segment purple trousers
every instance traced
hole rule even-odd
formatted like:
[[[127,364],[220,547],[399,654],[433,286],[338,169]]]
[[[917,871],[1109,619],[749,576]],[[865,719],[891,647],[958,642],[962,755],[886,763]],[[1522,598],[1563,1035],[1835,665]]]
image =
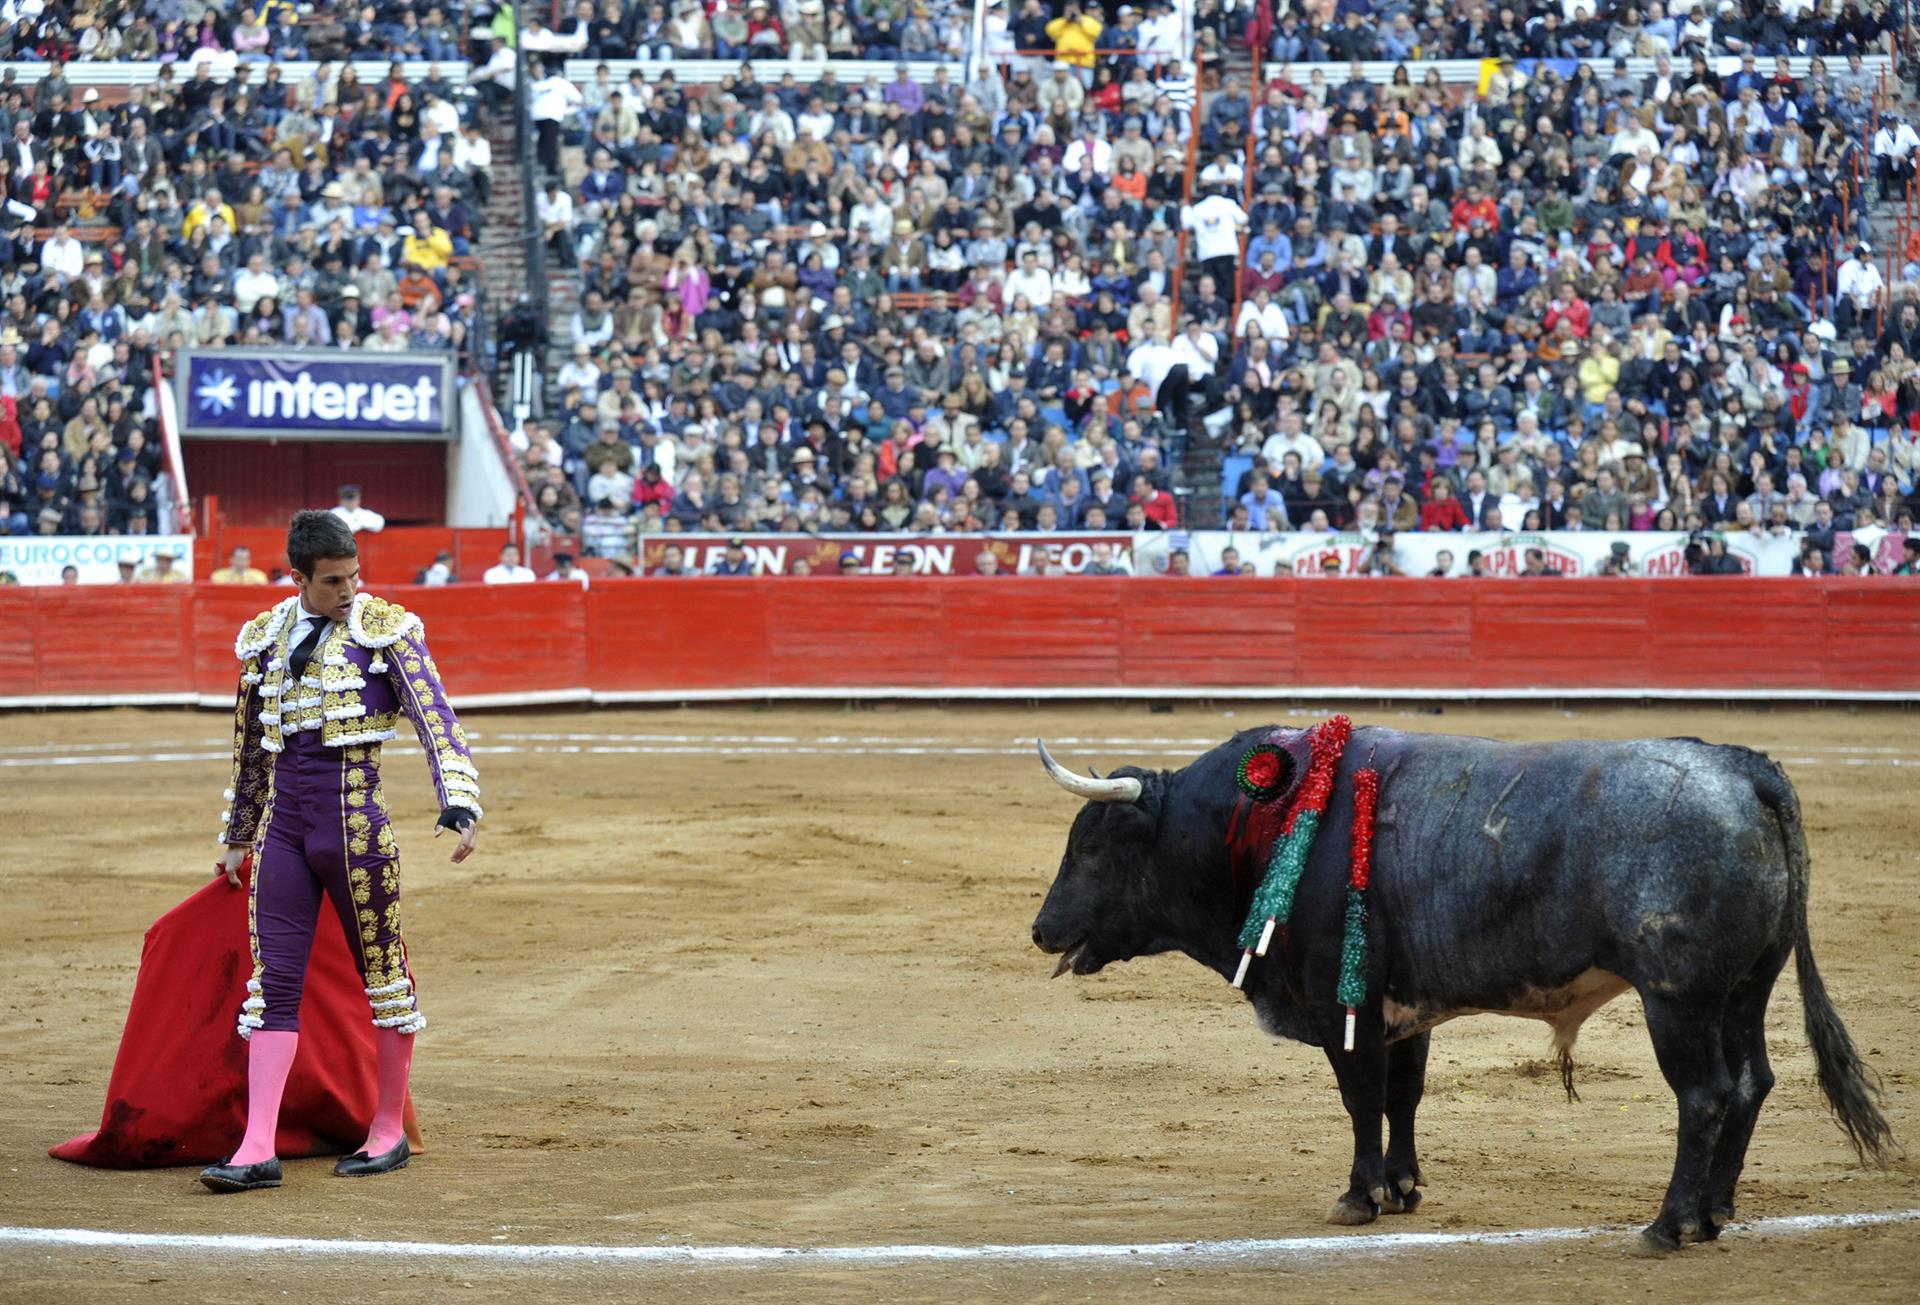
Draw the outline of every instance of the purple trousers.
[[[296,1032],[307,964],[323,895],[330,900],[355,951],[376,1026],[413,1034],[426,1025],[419,1012],[399,923],[399,860],[380,783],[380,746],[323,747],[318,730],[287,733],[285,750],[274,761],[271,789],[257,835],[248,913],[253,970],[238,1026],[242,1038],[256,1029]]]

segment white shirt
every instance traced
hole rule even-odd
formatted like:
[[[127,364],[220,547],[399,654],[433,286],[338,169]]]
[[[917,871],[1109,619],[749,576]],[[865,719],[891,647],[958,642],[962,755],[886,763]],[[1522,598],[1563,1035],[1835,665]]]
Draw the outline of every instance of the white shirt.
[[[525,32],[522,39],[526,49],[535,52],[578,53],[585,49],[587,33],[585,27],[577,27],[574,31],[564,34],[557,32],[550,28],[543,27],[532,31]]]
[[[260,298],[271,295],[278,297],[279,289],[279,280],[276,274],[266,268],[257,272],[244,268],[235,278],[233,286],[236,306],[241,313],[249,313]]]
[[[517,55],[514,49],[503,44],[496,44],[492,54],[486,63],[468,75],[468,82],[493,81],[509,91],[515,87],[517,68]]]
[[[1236,338],[1246,337],[1250,326],[1257,324],[1262,335],[1269,340],[1287,341],[1290,337],[1290,327],[1284,312],[1277,302],[1270,299],[1264,308],[1250,299],[1242,304],[1239,318],[1235,325],[1234,333]]]
[[[563,577],[557,569],[550,572],[543,578],[548,581],[576,581],[583,590],[590,587],[590,578],[586,572],[576,567],[571,575]]]
[[[557,382],[563,392],[571,386],[579,387],[585,399],[597,398],[602,377],[600,369],[590,361],[581,363],[570,360],[558,370]]]
[[[1003,287],[1003,302],[1010,310],[1018,296],[1024,295],[1030,307],[1038,311],[1050,307],[1053,296],[1052,281],[1050,272],[1037,264],[1033,269],[1019,268],[1007,277]]]
[[[1303,470],[1319,469],[1326,462],[1326,454],[1323,447],[1315,437],[1304,432],[1292,437],[1283,432],[1276,432],[1263,443],[1261,456],[1270,467],[1277,468],[1283,466],[1284,453],[1293,452],[1299,455]]]
[[[1150,339],[1132,350],[1127,359],[1127,371],[1156,394],[1174,366],[1181,361],[1171,346]]]
[[[883,246],[891,237],[894,221],[892,210],[877,200],[872,205],[864,203],[855,205],[850,214],[850,226],[855,234],[864,229],[870,242]]]
[[[72,278],[80,276],[84,270],[84,251],[80,242],[72,237],[62,240],[52,237],[43,244],[41,254],[41,264],[44,269]]]
[[[1092,156],[1094,173],[1105,176],[1111,173],[1112,150],[1108,142],[1097,137],[1089,142],[1085,137],[1076,137],[1066,149],[1062,161],[1062,167],[1070,175],[1078,172],[1082,157]]]
[[[669,483],[677,483],[677,465],[679,454],[678,445],[672,437],[663,435],[656,443],[652,452],[652,462],[660,468],[663,480]],[[643,445],[638,452],[640,460],[636,462],[636,472],[645,468],[645,451]]]
[[[1890,124],[1883,124],[1874,137],[1871,153],[1877,157],[1891,157],[1904,162],[1916,148],[1920,148],[1920,137],[1911,125],[1903,122],[1896,128]]]
[[[1202,332],[1197,338],[1183,331],[1173,342],[1172,347],[1177,362],[1187,365],[1191,377],[1196,380],[1214,372],[1219,354],[1218,341],[1210,334]]]
[[[383,516],[363,507],[348,507],[344,505],[337,505],[331,512],[346,522],[353,533],[377,533],[384,529],[385,522]]]
[[[580,107],[584,100],[580,90],[563,76],[556,74],[541,78],[530,89],[529,115],[535,121],[562,121],[570,111]]]
[[[502,563],[488,568],[483,576],[483,582],[490,585],[509,584],[534,583],[536,579],[534,572],[529,568],[523,565],[508,566]]]
[[[465,171],[483,171],[490,168],[492,160],[490,140],[477,134],[471,137],[463,136],[456,139],[454,147],[454,162],[456,167]]]
[[[451,141],[458,138],[460,127],[459,110],[445,99],[437,99],[434,104],[422,109],[421,118],[423,122],[431,122],[438,128],[444,140]]]
[[[564,189],[558,190],[550,197],[543,188],[535,197],[537,219],[543,227],[556,225],[571,230],[573,223],[573,206],[571,196]]]
[[[1202,261],[1213,258],[1238,256],[1239,250],[1238,232],[1248,226],[1247,214],[1236,201],[1221,195],[1213,195],[1187,208],[1182,216],[1182,226],[1197,234],[1197,256]]]
[[[1142,54],[1155,53],[1162,55],[1161,63],[1171,58],[1180,48],[1180,18],[1177,13],[1170,12],[1160,16],[1148,18],[1139,25],[1137,38],[1138,48]]]
[[[439,135],[423,138],[420,148],[420,155],[413,165],[415,171],[422,173],[430,173],[438,168],[442,155],[447,149],[449,141],[447,137]]]
[[[1877,266],[1870,260],[1864,261],[1850,257],[1839,269],[1836,281],[1836,287],[1839,294],[1853,298],[1862,307],[1871,305],[1879,296],[1885,287]]]
[[[325,628],[332,624],[331,618],[310,613],[305,609],[304,599],[296,609],[295,627],[288,642],[289,665],[287,669],[291,675],[291,659],[293,651],[298,648],[311,633],[315,626],[321,627],[323,640]],[[318,678],[318,645],[305,669],[310,670]]]

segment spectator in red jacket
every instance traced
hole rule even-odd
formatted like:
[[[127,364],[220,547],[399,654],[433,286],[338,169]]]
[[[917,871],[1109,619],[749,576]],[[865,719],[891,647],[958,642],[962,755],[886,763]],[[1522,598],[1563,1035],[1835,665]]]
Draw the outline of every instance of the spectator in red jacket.
[[[1485,222],[1489,234],[1500,229],[1499,209],[1495,201],[1484,193],[1477,184],[1470,184],[1461,198],[1455,202],[1452,211],[1452,227],[1457,232],[1467,231],[1475,219]]]
[[[1420,508],[1420,530],[1425,531],[1458,531],[1467,528],[1468,519],[1459,501],[1453,497],[1450,483],[1443,477],[1433,477],[1431,484],[1432,497]]]
[[[674,489],[671,483],[664,480],[658,464],[649,464],[643,471],[639,480],[635,482],[632,497],[636,509],[643,510],[650,503],[655,504],[663,518],[671,509],[674,498]]]
[[[1589,334],[1591,314],[1590,306],[1583,300],[1572,282],[1568,280],[1556,288],[1544,321],[1544,329],[1551,334],[1563,318],[1570,324],[1574,337],[1584,340]]]
[[[1149,521],[1157,522],[1161,528],[1172,529],[1178,525],[1178,506],[1173,497],[1158,490],[1146,475],[1137,475],[1134,480],[1132,502],[1140,506]]]

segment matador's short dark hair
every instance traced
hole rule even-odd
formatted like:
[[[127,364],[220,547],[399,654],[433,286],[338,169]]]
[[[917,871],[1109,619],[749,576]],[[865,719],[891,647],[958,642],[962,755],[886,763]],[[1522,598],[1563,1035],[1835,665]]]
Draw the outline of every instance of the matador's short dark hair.
[[[311,577],[317,562],[324,559],[357,557],[357,545],[352,532],[342,518],[330,511],[304,510],[295,514],[290,523],[287,540],[287,560],[292,570]]]

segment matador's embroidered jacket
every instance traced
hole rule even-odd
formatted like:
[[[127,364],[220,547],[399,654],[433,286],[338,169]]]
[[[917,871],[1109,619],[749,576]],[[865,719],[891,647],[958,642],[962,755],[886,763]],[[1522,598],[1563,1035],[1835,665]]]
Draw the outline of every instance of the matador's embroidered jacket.
[[[288,680],[289,655],[300,599],[293,595],[244,625],[234,647],[242,667],[235,713],[234,764],[219,840],[221,844],[253,842],[272,789],[272,754],[283,752],[288,734],[317,730],[325,747],[345,747],[381,743],[396,737],[399,718],[410,720],[426,752],[441,808],[460,807],[482,815],[477,772],[462,728],[449,705],[438,671],[428,652],[420,619],[396,604],[363,593],[356,596],[347,621],[331,626],[297,682]]]

